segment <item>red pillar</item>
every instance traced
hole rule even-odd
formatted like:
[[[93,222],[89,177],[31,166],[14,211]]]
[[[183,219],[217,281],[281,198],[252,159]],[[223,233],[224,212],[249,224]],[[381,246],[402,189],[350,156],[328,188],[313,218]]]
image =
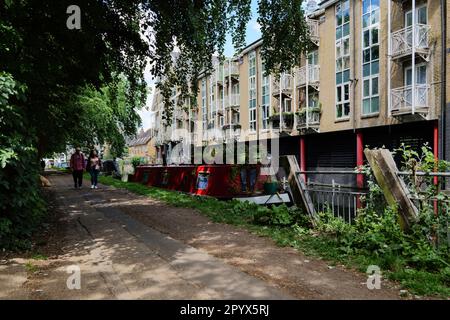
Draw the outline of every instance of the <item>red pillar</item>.
[[[437,165],[437,161],[439,160],[439,135],[438,124],[437,120],[434,124],[433,131],[433,150],[436,163]],[[435,185],[439,184],[438,183],[438,177],[435,177],[434,180]],[[435,171],[437,171],[437,167],[436,166]]]
[[[437,172],[437,163],[439,159],[439,134],[438,121],[435,121],[433,129],[433,151],[436,163],[434,172]],[[437,217],[438,214],[438,202],[436,199],[434,202],[434,212]],[[438,188],[439,181],[438,176],[434,177],[434,183]]]
[[[356,135],[356,166],[359,167],[363,165],[364,163],[363,142],[363,136],[362,132],[357,132]],[[364,184],[364,179],[363,174],[358,174],[357,177],[357,187],[359,188],[363,188]],[[357,197],[356,202],[357,208],[361,208],[361,201],[359,197]]]
[[[356,166],[359,167],[363,165],[364,163],[364,153],[363,140],[363,136],[362,132],[357,132],[356,135],[356,141],[357,153]],[[357,177],[357,184],[358,188],[362,188],[364,184],[364,178],[362,174],[358,174]]]
[[[305,139],[304,137],[300,137],[300,170],[302,171],[306,171],[306,154],[305,143]],[[304,174],[302,175],[305,182],[306,182],[306,174]]]

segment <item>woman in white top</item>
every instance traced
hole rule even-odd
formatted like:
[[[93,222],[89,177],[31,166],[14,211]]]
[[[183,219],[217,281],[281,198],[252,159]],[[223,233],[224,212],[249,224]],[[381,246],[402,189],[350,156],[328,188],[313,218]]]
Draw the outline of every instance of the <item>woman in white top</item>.
[[[91,178],[91,189],[97,189],[98,177],[101,167],[101,160],[95,150],[92,150],[90,154],[87,165],[88,166],[88,170],[90,174]]]

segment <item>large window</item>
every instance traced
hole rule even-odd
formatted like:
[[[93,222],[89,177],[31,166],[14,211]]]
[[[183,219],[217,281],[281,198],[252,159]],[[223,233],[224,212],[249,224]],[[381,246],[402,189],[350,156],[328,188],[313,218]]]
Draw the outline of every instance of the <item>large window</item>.
[[[256,90],[256,54],[253,50],[249,55],[249,120],[249,127],[251,131],[256,131],[256,97],[257,99]]]
[[[261,84],[262,84],[261,93],[261,98],[262,103],[261,107],[262,119],[262,129],[267,129],[269,128],[270,106],[270,76],[266,76],[264,75],[265,69],[264,62],[262,65],[261,75],[262,79]]]
[[[203,131],[206,131],[207,129],[207,121],[208,117],[207,113],[206,94],[206,81],[207,80],[203,79],[201,85],[201,91],[202,109],[202,125]]]
[[[380,17],[379,0],[363,0],[362,33],[362,76],[363,80],[362,91],[362,114],[366,115],[380,112],[379,111],[380,102],[379,97],[379,46],[380,30],[379,21]]]
[[[416,8],[415,15],[415,22],[419,24],[425,24],[425,26],[428,22],[427,15],[427,7],[428,6],[424,5]],[[408,27],[412,25],[412,10],[410,10],[405,13],[405,26]]]
[[[349,117],[350,111],[350,11],[349,0],[337,2],[335,9],[336,17],[336,118],[340,119]]]

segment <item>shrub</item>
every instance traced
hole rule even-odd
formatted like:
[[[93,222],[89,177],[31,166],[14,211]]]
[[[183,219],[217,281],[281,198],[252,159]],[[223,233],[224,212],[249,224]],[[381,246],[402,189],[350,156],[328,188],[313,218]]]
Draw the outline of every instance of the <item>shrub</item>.
[[[21,249],[29,247],[30,243],[29,239],[33,232],[40,224],[45,216],[45,203],[40,193],[39,184],[39,165],[37,152],[32,146],[34,141],[21,113],[20,109],[15,107],[11,101],[24,98],[25,87],[15,82],[11,75],[0,72],[0,202],[0,248]]]

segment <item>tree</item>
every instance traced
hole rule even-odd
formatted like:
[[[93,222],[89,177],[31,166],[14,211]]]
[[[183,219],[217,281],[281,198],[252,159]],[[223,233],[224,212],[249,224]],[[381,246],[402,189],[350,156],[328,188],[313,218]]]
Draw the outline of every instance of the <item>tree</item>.
[[[67,8],[73,4],[70,0],[51,1],[33,0],[0,0],[0,179],[0,246],[5,240],[28,235],[42,213],[42,202],[37,188],[39,159],[45,155],[65,150],[67,143],[109,142],[118,154],[124,145],[123,135],[133,135],[139,124],[138,109],[143,106],[146,98],[146,86],[143,73],[147,62],[151,63],[153,75],[165,80],[158,83],[165,98],[168,113],[171,113],[170,93],[174,86],[180,87],[182,92],[180,102],[188,97],[195,103],[199,73],[211,71],[211,56],[217,52],[222,56],[227,32],[231,32],[236,51],[245,45],[245,27],[251,17],[251,0],[78,0],[77,4],[81,10],[81,30],[66,27]],[[307,46],[307,31],[300,0],[258,0],[264,48],[263,55],[269,73],[287,70],[297,63],[301,53]],[[179,56],[176,60],[172,53],[176,46],[180,50]],[[31,216],[27,212],[37,212]]]
[[[9,0],[0,2],[0,209],[0,247],[23,247],[34,228],[38,226],[44,216],[45,208],[38,186],[39,159],[45,155],[65,150],[67,142],[74,141],[77,136],[87,134],[87,130],[91,130],[95,139],[115,142],[123,145],[123,139],[118,138],[120,132],[130,133],[136,130],[140,120],[135,111],[144,104],[146,87],[143,76],[148,47],[140,36],[139,23],[143,15],[138,2],[115,0],[82,0],[76,1],[82,10],[81,30],[68,30],[66,25],[68,1]],[[97,123],[89,127],[86,120],[106,112],[108,113],[107,121],[98,116]]]
[[[166,108],[166,121],[170,123],[173,106],[170,98],[173,87],[179,87],[182,93],[178,101],[180,108],[185,99],[190,98],[195,105],[198,89],[196,80],[202,71],[207,73],[212,70],[211,58],[216,52],[222,58],[227,32],[232,34],[233,43],[237,52],[245,45],[245,28],[251,17],[251,0],[168,0],[166,1],[143,1],[143,7],[147,15],[143,23],[150,46],[150,60],[153,64],[152,73],[161,80],[158,84],[158,88],[163,96]],[[265,62],[266,72],[276,74],[290,69],[294,66],[298,65],[301,54],[307,51],[311,44],[307,26],[302,6],[303,0],[258,0],[259,23],[261,27],[263,43],[262,55]],[[176,49],[180,51],[175,59],[172,54]]]

